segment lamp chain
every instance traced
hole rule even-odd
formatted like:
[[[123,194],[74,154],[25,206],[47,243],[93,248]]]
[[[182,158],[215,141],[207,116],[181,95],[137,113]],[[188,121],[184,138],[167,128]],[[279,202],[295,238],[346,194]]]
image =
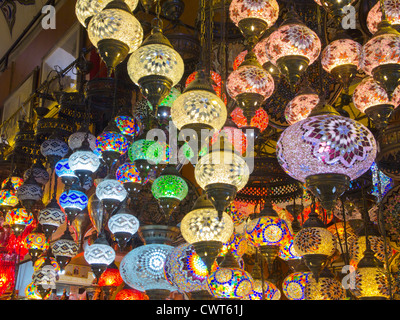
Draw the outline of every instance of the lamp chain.
[[[203,69],[205,65],[206,50],[205,45],[205,0],[200,0],[200,45],[201,49],[200,64],[200,69]]]

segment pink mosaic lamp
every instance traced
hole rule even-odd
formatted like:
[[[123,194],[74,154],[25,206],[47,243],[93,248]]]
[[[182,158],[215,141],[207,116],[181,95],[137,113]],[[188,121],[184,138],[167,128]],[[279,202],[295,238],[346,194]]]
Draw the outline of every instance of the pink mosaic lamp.
[[[397,30],[400,24],[400,0],[384,0],[384,8],[386,15],[386,17],[391,26]],[[382,19],[382,14],[380,2],[378,1],[372,8],[369,12],[367,18],[367,26],[369,31],[374,35],[378,30],[378,26]]]
[[[394,91],[400,83],[400,33],[391,26],[386,17],[384,6],[381,5],[383,19],[378,25],[378,30],[370,40],[363,46],[362,57],[362,70],[368,75],[372,76],[377,83],[385,89],[390,99],[391,99]],[[380,0],[381,4],[383,4],[383,0]]]
[[[352,97],[354,106],[360,111],[366,114],[376,126],[378,130],[380,130],[386,127],[395,108],[397,108],[400,102],[400,94],[399,87],[396,88],[391,99],[389,99],[388,95],[384,89],[370,76],[363,79],[359,85],[355,89]]]
[[[276,31],[271,33],[266,44],[266,51],[268,59],[279,68],[280,72],[286,77],[292,89],[294,89],[294,87],[307,69],[309,65],[313,64],[320,55],[321,47],[321,42],[316,33],[307,27],[299,18],[293,8],[289,11],[285,20]]]

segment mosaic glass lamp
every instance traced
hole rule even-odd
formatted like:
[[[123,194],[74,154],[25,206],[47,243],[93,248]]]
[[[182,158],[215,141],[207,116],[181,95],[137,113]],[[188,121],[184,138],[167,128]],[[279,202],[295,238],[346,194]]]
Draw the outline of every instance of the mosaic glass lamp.
[[[132,81],[140,87],[142,93],[151,104],[156,115],[158,112],[158,107],[163,100],[167,97],[173,87],[178,84],[182,77],[184,72],[184,63],[182,58],[179,53],[175,50],[168,39],[162,34],[162,27],[159,25],[153,27],[150,35],[145,39],[140,47],[129,58],[127,67],[129,75]]]
[[[110,178],[106,178],[97,185],[96,190],[96,194],[97,198],[101,201],[107,213],[111,215],[117,206],[123,201],[124,201],[127,196],[127,192],[124,187],[122,183],[115,179]]]
[[[118,268],[115,263],[114,261],[112,264],[107,267],[107,268],[102,274],[99,279],[97,284],[102,290],[104,294],[103,299],[104,300],[109,300],[111,296],[120,285],[123,284],[123,280],[121,276]]]
[[[253,289],[254,281],[250,274],[241,268],[236,260],[229,251],[219,266],[219,268],[207,277],[207,281],[208,287],[214,298],[237,299],[241,299],[247,296]]]
[[[279,5],[276,0],[268,1],[257,1],[237,0],[233,0],[230,5],[229,10],[230,19],[241,31],[245,38],[255,44],[258,42],[265,31],[274,25],[279,15]]]
[[[28,179],[30,175],[34,175],[33,176],[37,183],[43,186],[48,182],[50,178],[49,174],[46,169],[40,161],[35,161],[35,163],[29,168],[24,172],[24,177],[23,175],[24,181]]]
[[[28,252],[31,257],[33,263],[35,264],[44,251],[48,250],[49,246],[49,243],[44,234],[45,233],[37,232],[33,232],[29,234],[26,236],[24,245],[27,250],[28,248]]]
[[[289,125],[291,125],[299,121],[307,118],[313,108],[317,106],[320,100],[317,93],[312,87],[308,86],[303,86],[299,91],[293,99],[286,105],[284,114],[286,120]]]
[[[262,254],[267,260],[269,268],[272,268],[273,263],[278,255],[282,243],[290,236],[290,232],[285,220],[281,219],[273,208],[271,202],[267,199],[263,209],[257,217],[246,224],[245,233],[247,238],[254,246],[259,247]]]
[[[320,55],[321,49],[321,42],[316,33],[310,29],[303,23],[292,8],[289,12],[286,18],[277,30],[271,33],[266,43],[266,50],[267,56],[271,63],[277,66],[282,74],[286,77],[292,89],[296,85],[302,75],[307,70],[308,66],[314,63]]]
[[[96,148],[101,154],[103,159],[107,166],[110,170],[119,158],[120,156],[124,154],[128,151],[129,143],[126,137],[122,134],[117,126],[116,122],[112,119],[103,131],[97,138],[96,143]]]
[[[38,221],[41,226],[44,233],[48,241],[52,235],[61,225],[65,223],[66,219],[65,214],[61,209],[60,205],[58,203],[56,198],[52,198],[45,208],[40,211],[38,215]]]
[[[110,77],[116,66],[120,64],[130,54],[139,48],[143,40],[143,30],[140,23],[131,12],[129,6],[124,2],[120,0],[114,0],[107,4],[104,9],[92,17],[88,25],[88,36],[93,45],[97,48],[101,57],[107,66],[108,70],[108,75]]]
[[[173,103],[181,94],[181,90],[176,87],[172,87],[169,93],[161,102],[158,108],[158,113],[157,115],[159,119],[160,119],[162,123],[166,123],[166,122],[171,120],[171,108]]]
[[[52,251],[61,270],[64,270],[66,265],[70,262],[72,258],[78,254],[79,246],[72,237],[71,233],[67,227],[62,236],[51,244]]]
[[[305,289],[309,281],[309,277],[313,274],[310,272],[294,272],[285,278],[282,284],[282,289],[285,296],[290,300],[305,300]]]
[[[347,37],[334,40],[325,47],[321,54],[321,61],[323,69],[332,75],[341,82],[347,92],[352,81],[360,68],[362,47],[359,43]]]
[[[142,181],[140,174],[134,163],[128,162],[126,162],[120,166],[116,171],[116,179],[121,183],[122,183],[128,194],[132,196],[133,195],[141,189]],[[146,184],[148,181],[148,179],[146,179]]]
[[[238,191],[242,189],[246,185],[249,178],[249,168],[245,160],[238,154],[234,151],[232,145],[221,136],[219,147],[214,145],[211,151],[199,160],[195,167],[195,178],[200,187],[204,190],[215,207],[221,217],[222,213],[234,199]]]
[[[244,115],[243,110],[237,106],[230,115],[233,121],[240,129],[245,131],[246,137],[249,137],[248,128],[253,130],[249,130],[249,132],[253,132],[253,137],[255,138],[267,128],[269,123],[269,117],[266,111],[262,108],[256,109],[255,114],[249,123]]]
[[[201,129],[212,130],[220,130],[223,126],[227,117],[227,112],[225,104],[216,94],[206,76],[204,72],[200,70],[196,75],[196,79],[186,87],[183,92],[174,102],[171,108],[171,118],[178,130],[191,129],[197,134],[196,138],[201,137]]]
[[[173,248],[172,252],[167,257],[164,265],[164,269],[166,277],[170,282],[180,290],[186,292],[194,293],[194,295],[201,292],[207,291],[207,278],[208,274],[206,265],[196,253],[192,244],[185,243]],[[215,262],[211,270],[214,271],[218,268],[218,264]]]
[[[174,247],[163,244],[147,244],[135,248],[125,255],[120,264],[120,270],[121,276],[126,284],[133,288],[142,292],[146,292],[150,300],[164,300],[169,295],[171,291],[175,291],[176,287],[169,282],[166,277],[164,271],[164,266],[168,255],[172,253]]]
[[[18,204],[19,200],[15,189],[10,179],[4,184],[2,184],[2,188],[0,190],[0,207],[3,212],[5,212]]]
[[[75,7],[75,13],[79,22],[80,22],[86,29],[91,18],[103,10],[107,4],[113,0],[77,0]],[[134,12],[140,0],[124,0],[129,7],[130,11]]]
[[[115,297],[115,300],[149,300],[148,296],[145,293],[135,289],[129,288],[124,288],[117,293]]]
[[[394,91],[391,99],[389,99],[388,95],[384,89],[370,76],[367,76],[360,82],[353,92],[352,99],[354,106],[360,111],[367,115],[379,130],[385,128],[388,124],[393,113],[400,103],[400,86]]]
[[[139,221],[133,214],[131,210],[127,206],[125,200],[121,207],[117,210],[113,216],[109,218],[107,224],[108,224],[108,228],[115,238],[120,248],[123,249],[125,248],[127,243],[138,230],[140,225]]]
[[[22,234],[26,227],[32,223],[34,218],[32,213],[28,211],[21,207],[14,207],[8,211],[5,217],[5,223],[10,226],[13,231],[13,232],[17,237]]]
[[[100,234],[93,244],[86,247],[84,251],[84,257],[86,261],[90,266],[97,280],[98,281],[103,273],[111,263],[115,260],[116,254],[113,248],[109,244],[105,237],[105,233],[100,233]]]
[[[252,270],[251,275],[253,279],[253,288],[251,292],[244,298],[247,300],[280,300],[281,296],[281,292],[276,286],[276,285],[269,281],[265,279],[263,281],[262,277],[260,263],[256,257],[256,262]]]
[[[227,213],[223,212],[222,219],[219,219],[218,214],[210,200],[208,200],[206,195],[201,195],[196,201],[191,211],[182,218],[180,227],[182,236],[188,243],[193,244],[195,250],[207,267],[208,272],[211,273],[213,263],[214,263],[222,248],[223,243],[228,242],[234,230],[233,222]]]
[[[308,279],[308,283],[305,287],[305,291],[304,295],[306,300],[345,300],[346,296],[346,292],[341,283],[332,273],[327,267],[321,273],[317,282],[311,273]]]
[[[20,186],[16,192],[16,195],[18,199],[27,211],[31,211],[32,206],[39,200],[42,198],[43,194],[43,190],[41,185],[37,183],[32,174],[29,178],[24,181],[23,185]]]
[[[71,223],[80,212],[85,209],[88,203],[88,198],[81,187],[77,185],[73,185],[69,190],[65,191],[60,195],[59,200],[59,204],[66,214],[67,215],[68,223]]]
[[[41,144],[40,149],[41,154],[45,157],[46,157],[47,161],[50,165],[51,168],[54,168],[55,164],[67,154],[69,149],[68,144],[65,142],[60,138],[55,135],[52,135],[46,140]]]
[[[287,174],[305,184],[319,201],[325,210],[332,212],[338,198],[349,186],[350,181],[356,179],[368,170],[374,161],[376,154],[376,142],[371,132],[362,124],[349,118],[340,116],[333,108],[321,101],[312,111],[307,118],[292,125],[285,129],[278,140],[276,150],[278,162]]]
[[[98,156],[94,153],[90,147],[87,137],[85,137],[81,144],[81,147],[75,149],[75,150],[70,156],[68,160],[68,164],[70,168],[74,173],[78,177],[82,187],[83,187],[88,179],[92,177],[93,173],[97,171],[100,166],[100,160]]]
[[[400,2],[397,0],[383,0],[386,18],[392,27],[397,30],[400,23],[400,13],[399,8]],[[374,35],[378,30],[378,26],[382,19],[381,1],[378,1],[371,9],[368,13],[367,18],[367,26],[369,31]]]
[[[5,179],[4,180],[1,185],[1,189],[3,189],[9,184],[7,183],[11,183],[11,184],[15,191],[16,190],[23,184],[24,180],[21,178],[15,175],[11,175],[11,176]]]
[[[61,179],[61,181],[67,188],[74,184],[78,182],[78,178],[74,172],[69,166],[69,159],[68,157],[60,160],[56,163],[55,168],[55,172],[57,176]]]
[[[378,30],[368,42],[363,46],[361,67],[366,74],[372,76],[377,83],[385,90],[391,100],[393,93],[400,83],[400,33],[391,27],[385,15],[382,20],[378,25]]]
[[[162,210],[167,217],[169,217],[173,211],[179,204],[187,195],[188,191],[188,186],[185,180],[181,176],[174,165],[167,165],[159,177],[154,180],[151,190],[153,195],[158,201]]]
[[[301,230],[294,236],[294,248],[297,253],[302,256],[304,262],[313,275],[314,278],[318,283],[319,275],[326,265],[328,257],[334,253],[336,249],[336,240],[333,234],[327,230],[324,223],[319,218],[315,210],[312,210],[308,218],[303,225]]]
[[[36,286],[39,293],[43,300],[47,295],[49,295],[52,289],[55,289],[56,285],[56,282],[57,274],[53,266],[51,265],[44,265],[39,269],[33,272],[32,277],[32,281]]]
[[[129,108],[123,107],[118,111],[117,115],[114,119],[115,122],[118,128],[123,135],[133,138],[138,137],[142,130],[142,126],[143,126],[139,118],[139,117],[133,115]]]
[[[78,131],[70,135],[68,139],[68,145],[71,150],[74,151],[77,149],[82,147],[82,144],[86,139],[89,143],[89,147],[91,151],[95,150],[96,146],[96,136],[91,133],[85,126],[82,126]]]

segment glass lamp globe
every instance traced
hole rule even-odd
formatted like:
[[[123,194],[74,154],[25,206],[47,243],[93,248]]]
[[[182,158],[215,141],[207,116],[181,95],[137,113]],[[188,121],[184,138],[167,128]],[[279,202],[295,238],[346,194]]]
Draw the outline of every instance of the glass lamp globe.
[[[12,185],[6,185],[5,187],[0,190],[0,208],[5,211],[9,209],[10,208],[14,207],[18,204],[19,200],[16,192]]]
[[[269,267],[272,267],[274,261],[279,253],[280,246],[286,238],[290,237],[290,232],[285,220],[281,219],[273,208],[271,203],[268,199],[258,217],[249,221],[245,227],[245,233],[246,237],[255,247],[259,247],[262,254],[267,260]]]
[[[218,97],[219,97],[224,100],[224,101],[226,105],[226,101],[223,99],[222,94],[222,78],[220,74],[210,69],[211,85]],[[185,84],[185,88],[189,86],[189,84],[193,82],[196,78],[198,75],[198,71],[193,71],[187,78]]]
[[[33,282],[36,286],[39,293],[43,300],[49,293],[50,293],[52,289],[55,289],[56,285],[56,280],[57,276],[56,272],[52,266],[50,265],[46,265],[36,271],[33,272],[32,277]]]
[[[24,181],[23,185],[20,186],[16,192],[18,199],[27,211],[31,211],[32,206],[39,200],[41,199],[43,195],[43,191],[42,186],[37,183],[32,174],[29,178]]]
[[[80,129],[80,131],[74,133],[69,136],[68,141],[68,145],[71,150],[74,151],[77,149],[82,147],[82,143],[86,138],[89,143],[89,148],[93,151],[96,147],[96,136],[95,136],[83,127],[83,128]]]
[[[36,271],[45,266],[48,265],[53,267],[56,273],[60,271],[60,268],[57,262],[52,256],[43,255],[37,259],[33,264],[33,270]]]
[[[282,289],[285,296],[290,300],[305,300],[305,289],[308,283],[309,283],[309,279],[312,274],[311,272],[296,272],[291,274],[285,278],[282,284]]]
[[[93,152],[89,145],[89,141],[85,137],[85,140],[81,143],[81,147],[77,148],[70,156],[68,159],[68,164],[70,168],[75,174],[79,179],[82,187],[84,186],[89,177],[91,177],[93,173],[97,171],[100,166],[100,160],[98,156]]]
[[[370,233],[368,237],[371,248],[374,253],[374,257],[380,262],[384,263],[386,261],[385,258],[386,256],[390,258],[392,256],[390,248],[388,244],[387,244],[385,249],[385,245],[383,237],[377,234],[373,234],[369,228]],[[354,238],[349,239],[349,255],[351,264],[356,267],[362,258],[364,253],[366,249],[366,238],[364,234],[363,235],[352,237]],[[386,255],[384,254],[386,250]]]
[[[139,229],[139,221],[131,212],[127,211],[118,210],[112,217],[110,217],[107,223],[108,224],[108,228],[112,234],[113,234],[121,249],[125,248],[126,244],[131,238]]]
[[[61,207],[65,212],[67,216],[68,222],[71,223],[80,212],[85,209],[88,203],[88,199],[87,195],[83,192],[81,188],[74,184],[69,190],[65,191],[60,195],[59,199],[59,203]]]
[[[171,116],[171,108],[173,103],[181,94],[181,90],[176,87],[172,87],[169,93],[161,102],[158,108],[158,118],[162,120],[163,121],[169,121]]]
[[[103,131],[97,138],[96,143],[96,148],[101,154],[103,159],[108,167],[110,169],[114,165],[121,155],[125,154],[128,151],[129,143],[126,137],[121,133],[116,124],[113,118]]]
[[[69,158],[63,158],[56,163],[55,167],[55,171],[56,175],[60,178],[62,183],[66,185],[67,187],[72,185],[77,182],[78,182],[78,178],[74,172],[69,166]]]
[[[120,182],[122,183],[129,195],[132,195],[139,191],[141,187],[142,181],[140,174],[134,163],[128,162],[126,162],[120,166],[116,171],[116,179]],[[146,184],[148,181],[148,179],[146,179]]]
[[[329,269],[325,268],[321,273],[317,282],[312,274],[308,277],[308,283],[305,287],[305,291],[304,294],[305,300],[345,300],[346,296],[345,290],[339,280],[335,278],[335,277]]]
[[[351,39],[337,39],[328,44],[321,53],[321,61],[323,69],[334,76],[335,78],[339,79],[344,86],[346,90],[348,89],[350,84],[360,67],[362,47],[359,43]]]
[[[237,107],[232,111],[231,116],[233,121],[240,129],[244,130],[247,137],[249,136],[247,128],[254,130],[254,137],[256,137],[268,127],[269,121],[269,117],[266,111],[262,107],[256,110],[255,114],[252,119],[250,123],[248,123],[246,117],[245,118],[242,108]]]
[[[154,169],[158,164],[162,162],[166,155],[165,150],[163,146],[159,141],[149,140],[143,136],[135,141],[129,146],[128,153],[129,158],[136,167],[139,172],[139,175],[143,184],[148,181],[149,172]]]
[[[253,283],[254,281],[250,274],[244,270],[240,268],[238,263],[235,259],[232,254],[228,253],[220,264],[218,269],[212,273],[207,278],[208,289],[215,298],[234,299],[244,299],[253,289]]]
[[[120,264],[120,274],[126,284],[135,289],[144,292],[144,290],[151,300],[156,299],[164,300],[170,293],[170,291],[175,291],[176,287],[168,282],[164,272],[164,266],[168,255],[172,253],[174,247],[164,244],[147,244],[135,248],[125,255]]]
[[[176,169],[174,165],[168,165],[163,171],[159,177],[155,179],[152,185],[151,190],[153,195],[155,199],[157,199],[165,215],[169,217],[172,212],[187,195],[188,193],[188,186],[185,180],[184,180]]]
[[[132,53],[139,48],[143,40],[143,30],[141,24],[134,16],[126,3],[119,1],[111,1],[104,9],[92,17],[88,25],[88,36],[93,45],[98,49],[99,53],[106,64],[108,69],[108,75],[110,76],[117,65],[124,61],[128,54]]]
[[[127,66],[128,73],[132,81],[140,87],[142,93],[153,106],[153,111],[158,112],[158,107],[171,91],[171,88],[178,84],[182,77],[184,72],[184,63],[182,58],[179,53],[175,50],[167,38],[162,33],[162,28],[158,26],[153,28],[149,37],[145,39],[141,46],[130,56]]]
[[[114,291],[114,290],[122,284],[123,284],[123,280],[121,276],[118,267],[114,264],[116,263],[113,263],[103,272],[98,281],[98,284],[102,289],[105,295],[104,300],[109,300],[110,296]]]
[[[284,114],[286,120],[289,125],[291,125],[299,121],[307,118],[313,108],[317,106],[320,101],[319,96],[314,89],[309,86],[306,86],[301,89],[295,97],[286,105]]]
[[[196,253],[192,244],[185,243],[173,248],[172,252],[167,257],[164,265],[164,269],[166,277],[175,287],[184,292],[199,293],[207,290],[207,267],[201,259]],[[217,270],[218,266],[216,262],[212,266],[212,271]]]
[[[122,184],[118,180],[114,179],[110,179],[106,178],[97,185],[96,190],[96,195],[100,201],[102,201],[103,205],[106,210],[110,210],[109,213],[111,213],[119,203],[123,201],[127,196],[127,192]]]
[[[249,246],[247,238],[243,235],[234,231],[232,235],[227,243],[223,243],[223,246],[219,255],[221,257],[225,256],[228,252],[232,253],[235,258],[237,259],[243,256],[246,252]]]
[[[367,75],[372,76],[379,85],[385,89],[390,99],[392,98],[393,93],[400,83],[400,33],[390,26],[387,20],[382,20],[378,26],[378,30],[368,42],[363,46],[361,64],[362,69]]]
[[[256,110],[260,108],[264,101],[271,96],[275,88],[274,79],[266,70],[261,67],[257,60],[254,52],[250,52],[252,53],[247,55],[244,61],[239,68],[230,74],[227,80],[227,91],[231,98],[235,99],[238,105],[242,109],[247,122],[251,122]]]
[[[400,2],[397,0],[384,0],[384,9],[387,21],[396,29],[400,23],[400,13],[399,8]],[[378,30],[378,26],[382,19],[382,13],[380,4],[379,0],[371,9],[368,13],[367,18],[367,26],[369,31],[374,35]]]
[[[281,244],[280,249],[278,254],[279,258],[280,258],[285,261],[296,260],[300,260],[301,256],[298,254],[294,248],[294,237],[292,236],[287,237],[289,238],[284,239],[282,243]]]
[[[281,292],[280,291],[272,282],[265,280],[264,282],[264,286],[265,300],[280,300],[281,296]],[[262,300],[263,296],[263,287],[262,280],[258,279],[254,279],[253,285],[253,289],[248,295],[245,299],[254,300]]]
[[[214,134],[211,140],[211,144],[216,143],[221,136],[225,139],[231,143],[235,151],[242,155],[246,152],[247,146],[247,137],[245,133],[240,129],[237,126],[229,116],[223,128],[218,132]]]
[[[197,199],[191,211],[182,218],[180,227],[182,236],[186,242],[193,244],[197,254],[201,257],[202,261],[206,264],[207,270],[211,273],[212,266],[222,247],[223,243],[228,242],[234,230],[233,222],[229,215],[225,212],[223,214],[221,219],[210,200],[207,199],[206,194]]]
[[[7,178],[2,182],[1,187],[1,189],[4,189],[6,187],[8,182],[10,182],[15,191],[16,190],[23,184],[24,180],[21,178],[16,176],[12,176]]]
[[[303,24],[295,13],[291,9],[286,19],[277,30],[271,33],[266,43],[266,51],[268,59],[270,60],[272,64],[278,66],[279,70],[287,79],[292,88],[298,81],[309,65],[313,64],[320,55],[321,47],[321,42],[316,33]]]
[[[197,138],[201,137],[201,129],[216,130],[220,130],[223,126],[227,117],[227,111],[224,103],[216,94],[211,85],[207,80],[204,71],[199,71],[196,75],[195,80],[188,85],[183,92],[174,102],[171,108],[171,118],[178,130],[189,129],[194,130],[197,135]]]
[[[350,289],[358,300],[385,300],[389,299],[390,295],[388,279],[386,273],[385,269],[382,262],[380,262],[374,257],[374,253],[370,248],[366,248],[368,249],[364,252],[364,256],[358,264],[356,269],[353,274],[355,276],[355,280],[354,287]]]
[[[38,217],[38,221],[41,225],[44,233],[49,240],[51,236],[62,224],[64,224],[66,220],[65,213],[61,209],[55,197],[46,205],[46,207],[39,212]]]
[[[96,279],[99,280],[102,274],[113,261],[115,260],[116,254],[113,248],[110,246],[105,238],[105,235],[101,233],[94,243],[86,247],[84,251],[84,257],[86,261],[90,266],[95,275]]]
[[[33,263],[37,262],[37,260],[44,251],[48,250],[49,246],[49,243],[43,233],[39,233],[33,232],[29,234],[28,234],[26,238],[25,237],[25,242],[24,244],[26,249],[28,249],[28,253],[31,257]]]
[[[133,115],[129,108],[121,108],[114,120],[118,128],[123,135],[134,138],[135,137],[139,136],[142,130],[142,126],[143,126],[139,117]]]
[[[107,4],[113,0],[77,0],[75,7],[75,13],[79,22],[80,22],[86,29],[91,18],[103,10]],[[134,11],[138,4],[139,0],[124,0],[129,7],[130,11]]]
[[[294,236],[294,248],[297,253],[301,255],[306,265],[318,283],[319,275],[324,268],[327,262],[328,257],[334,253],[337,245],[336,240],[332,233],[326,229],[324,223],[320,220],[315,211],[312,211],[309,217],[303,225],[301,230]]]
[[[307,118],[292,125],[285,129],[278,140],[276,150],[277,158],[280,165],[288,175],[306,184],[307,187],[321,203],[324,209],[331,212],[335,206],[337,198],[349,187],[349,183],[363,174],[371,167],[376,155],[376,142],[371,132],[362,124],[349,118],[341,116],[328,105],[321,103],[315,107]]]
[[[40,150],[42,155],[46,158],[52,168],[54,168],[55,164],[68,153],[69,148],[67,143],[55,136],[51,136],[41,144]]]
[[[66,265],[70,262],[73,257],[77,255],[79,250],[79,245],[74,241],[68,227],[66,229],[62,236],[51,245],[52,251],[61,270],[64,270]]]
[[[41,185],[46,185],[49,180],[50,179],[49,174],[41,162],[37,161],[34,164],[24,172],[24,180],[28,179],[30,175],[33,175],[33,177],[36,181],[38,183]]]
[[[388,123],[395,108],[397,108],[400,103],[400,86],[396,88],[390,100],[388,95],[384,89],[370,76],[366,76],[355,89],[352,96],[352,100],[355,107],[360,111],[366,114],[371,119],[378,129],[384,128]]]
[[[261,37],[263,33],[273,25],[274,25],[279,15],[279,5],[276,0],[266,1],[259,0],[255,1],[243,0],[233,0],[230,5],[229,10],[230,18],[235,25],[238,26],[244,36],[248,40],[254,38],[251,40],[255,45]]]
[[[227,140],[226,144],[221,136],[219,148],[214,145],[211,152],[200,158],[195,167],[195,178],[200,187],[206,192],[218,212],[220,217],[222,213],[235,198],[237,191],[241,190],[246,185],[250,175],[249,168],[245,160],[239,155],[233,151],[232,146]]]

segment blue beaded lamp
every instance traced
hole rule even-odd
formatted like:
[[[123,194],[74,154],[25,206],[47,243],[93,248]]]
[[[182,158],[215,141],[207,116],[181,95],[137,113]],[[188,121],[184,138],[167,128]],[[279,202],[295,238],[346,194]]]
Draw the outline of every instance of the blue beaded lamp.
[[[80,212],[85,209],[88,203],[88,196],[84,193],[82,188],[78,184],[74,184],[69,190],[65,191],[60,195],[59,199],[59,203],[67,215],[68,223],[71,223]]]
[[[61,182],[68,188],[77,182],[78,182],[78,178],[74,172],[69,166],[69,157],[65,157],[57,162],[55,166],[55,171],[56,175],[60,178]]]

